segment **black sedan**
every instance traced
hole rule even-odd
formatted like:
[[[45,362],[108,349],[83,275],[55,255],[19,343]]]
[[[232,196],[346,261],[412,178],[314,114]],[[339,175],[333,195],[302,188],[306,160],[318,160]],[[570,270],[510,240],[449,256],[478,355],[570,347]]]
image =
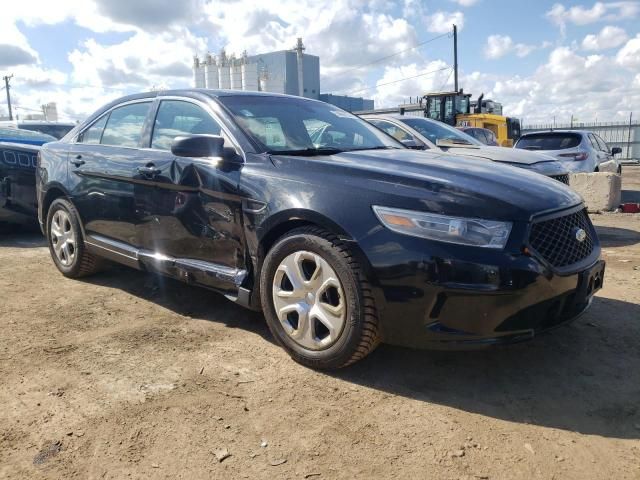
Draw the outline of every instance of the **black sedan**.
[[[370,353],[379,342],[435,348],[467,348],[521,340],[574,318],[586,309],[594,292],[602,285],[604,269],[598,239],[579,196],[561,183],[530,172],[477,159],[411,150],[357,117],[326,103],[283,95],[207,90],[182,90],[128,96],[103,107],[61,141],[43,146],[38,172],[39,217],[56,266],[66,276],[79,277],[99,271],[105,259],[159,273],[221,292],[236,303],[263,311],[273,335],[295,360],[315,368],[339,368],[350,364]]]

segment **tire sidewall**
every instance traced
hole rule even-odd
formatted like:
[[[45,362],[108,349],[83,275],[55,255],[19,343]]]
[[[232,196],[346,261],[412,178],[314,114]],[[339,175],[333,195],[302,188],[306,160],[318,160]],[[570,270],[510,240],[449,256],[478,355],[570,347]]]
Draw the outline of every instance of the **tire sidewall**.
[[[358,278],[341,251],[335,248],[329,240],[311,233],[295,232],[277,242],[268,253],[262,266],[260,288],[262,307],[269,327],[276,340],[298,361],[314,368],[338,368],[348,362],[359,344],[363,325],[363,301]],[[286,333],[276,313],[272,297],[273,281],[278,267],[283,259],[292,253],[303,250],[319,254],[329,263],[336,273],[341,284],[345,300],[346,314],[345,325],[338,341],[326,349],[318,350],[310,350],[301,346]]]
[[[62,199],[56,199],[51,205],[47,214],[46,235],[50,253],[53,260],[56,266],[61,273],[66,276],[77,276],[81,267],[81,260],[84,249],[84,244],[79,221],[76,211],[72,204],[68,200]],[[53,215],[59,210],[64,210],[69,216],[72,223],[75,242],[75,255],[73,263],[69,266],[65,266],[61,264],[54,250],[50,232]]]

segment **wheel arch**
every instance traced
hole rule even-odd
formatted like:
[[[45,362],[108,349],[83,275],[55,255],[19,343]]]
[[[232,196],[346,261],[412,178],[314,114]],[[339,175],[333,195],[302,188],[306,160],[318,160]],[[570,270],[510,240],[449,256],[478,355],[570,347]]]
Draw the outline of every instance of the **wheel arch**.
[[[60,184],[56,183],[49,186],[43,196],[39,206],[41,219],[41,225],[43,233],[47,236],[47,219],[49,210],[54,201],[60,198],[63,198],[73,204],[69,193],[65,187]],[[84,224],[82,218],[78,218],[82,237],[85,238]]]
[[[358,262],[362,271],[366,276],[373,288],[378,305],[382,306],[381,290],[377,289],[378,283],[371,265],[367,257],[355,238],[342,226],[330,218],[316,211],[301,209],[293,209],[279,212],[268,219],[258,230],[258,246],[254,262],[253,284],[255,289],[253,299],[259,301],[259,287],[263,261],[268,252],[278,240],[289,232],[302,227],[317,227],[338,236],[340,240],[348,244],[349,249]]]

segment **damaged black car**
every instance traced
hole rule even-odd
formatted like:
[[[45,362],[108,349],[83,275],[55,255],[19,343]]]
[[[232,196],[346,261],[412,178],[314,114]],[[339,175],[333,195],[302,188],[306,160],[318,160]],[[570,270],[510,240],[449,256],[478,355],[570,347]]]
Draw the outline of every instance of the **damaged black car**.
[[[37,173],[39,216],[56,267],[72,279],[98,272],[107,260],[162,274],[215,291],[246,307],[263,311],[273,336],[295,360],[314,368],[340,368],[362,359],[381,342],[425,348],[472,348],[524,340],[577,317],[587,308],[605,276],[598,238],[580,197],[564,184],[531,172],[478,159],[412,150],[364,121],[329,104],[303,98],[264,93],[192,89],[131,95],[105,106],[60,141],[43,146]]]

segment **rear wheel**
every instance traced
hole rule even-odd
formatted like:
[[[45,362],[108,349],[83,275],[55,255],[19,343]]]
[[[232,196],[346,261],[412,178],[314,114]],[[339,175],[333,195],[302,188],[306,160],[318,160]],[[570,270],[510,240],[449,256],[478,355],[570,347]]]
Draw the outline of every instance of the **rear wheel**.
[[[314,227],[295,229],[280,239],[268,253],[263,264],[260,287],[262,304],[269,328],[276,339],[295,360],[309,367],[321,369],[337,369],[358,361],[369,353],[378,345],[380,338],[376,310],[370,285],[346,245],[335,236]]]
[[[52,203],[47,214],[47,227],[46,231],[49,248],[53,261],[60,272],[64,275],[71,278],[78,278],[93,274],[102,268],[103,260],[87,251],[83,240],[79,221],[79,217],[75,208],[67,199],[59,198]]]

